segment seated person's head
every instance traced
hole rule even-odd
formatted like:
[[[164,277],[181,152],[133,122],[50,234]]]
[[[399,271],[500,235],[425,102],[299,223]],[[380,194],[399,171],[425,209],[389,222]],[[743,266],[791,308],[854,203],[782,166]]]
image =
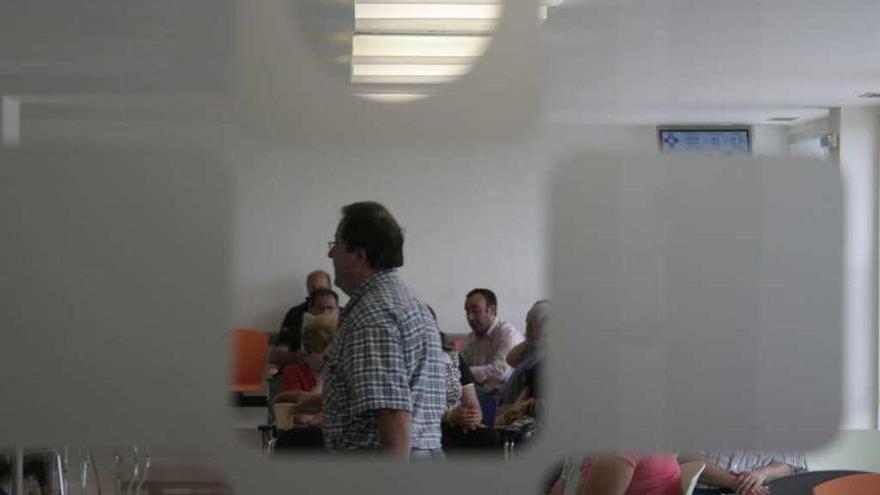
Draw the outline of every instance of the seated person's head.
[[[470,291],[466,296],[465,306],[466,318],[469,325],[476,336],[484,336],[489,330],[494,322],[497,315],[497,298],[492,290],[484,288],[477,288]]]
[[[328,288],[319,288],[310,294],[308,301],[308,312],[311,314],[316,316],[328,313],[336,313],[338,309],[338,295],[332,290]]]
[[[526,339],[531,342],[536,342],[543,339],[544,334],[549,311],[549,301],[545,299],[535,303],[526,315]]]
[[[312,272],[307,276],[306,283],[307,293],[310,294],[321,288],[330,289],[332,286],[330,275],[326,272],[322,270],[317,270]]]
[[[317,365],[320,363],[333,340],[336,332],[337,322],[335,315],[329,314],[315,317],[304,324],[302,338],[304,350],[307,354],[306,360],[312,365]]]

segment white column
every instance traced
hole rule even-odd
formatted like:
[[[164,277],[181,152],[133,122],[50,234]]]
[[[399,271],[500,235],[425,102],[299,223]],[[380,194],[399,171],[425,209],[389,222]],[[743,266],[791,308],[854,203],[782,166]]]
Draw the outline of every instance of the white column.
[[[877,174],[880,125],[880,113],[877,108],[863,107],[849,107],[832,110],[832,132],[840,135],[838,153],[845,193],[845,233],[843,379],[843,408],[842,429],[872,429],[878,426],[878,354],[877,289]]]

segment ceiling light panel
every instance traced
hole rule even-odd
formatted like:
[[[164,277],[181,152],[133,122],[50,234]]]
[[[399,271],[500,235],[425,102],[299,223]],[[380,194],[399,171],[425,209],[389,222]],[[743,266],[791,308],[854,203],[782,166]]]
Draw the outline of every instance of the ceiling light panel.
[[[356,83],[377,84],[441,84],[450,82],[470,71],[470,65],[424,64],[355,64],[352,69],[352,82]]]
[[[480,56],[485,50],[491,40],[489,36],[443,36],[421,35],[382,35],[358,34],[353,37],[352,48],[352,56],[357,57],[461,57],[472,58]]]
[[[405,101],[413,94],[425,94],[433,86],[449,83],[468,73],[474,63],[485,51],[502,15],[502,0],[354,0],[355,29],[351,44],[351,82],[370,93],[380,91],[385,94],[406,94],[400,101]],[[408,88],[402,92],[393,88]],[[398,97],[390,97],[389,102]]]
[[[434,33],[457,34],[488,34],[493,32],[501,15],[501,6],[497,4],[383,3],[367,3],[355,2],[355,31],[362,33]]]

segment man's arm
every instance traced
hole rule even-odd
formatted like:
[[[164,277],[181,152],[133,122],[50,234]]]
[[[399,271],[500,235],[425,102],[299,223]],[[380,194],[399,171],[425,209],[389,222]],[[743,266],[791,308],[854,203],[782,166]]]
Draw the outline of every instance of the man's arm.
[[[396,458],[408,458],[411,442],[410,435],[413,407],[411,390],[407,375],[403,347],[404,339],[400,338],[400,330],[382,314],[377,312],[364,319],[358,327],[350,327],[343,356],[342,369],[346,376],[350,393],[348,400],[349,413],[354,416],[372,413],[376,419],[376,434],[382,450]]]
[[[378,418],[377,422],[378,426],[380,440],[383,450],[395,458],[402,459],[408,458],[410,450],[410,431],[412,416],[410,412],[401,410],[382,409],[378,411]]]
[[[516,367],[522,359],[528,343],[527,341],[523,341],[515,346],[511,351],[507,354],[506,359],[507,364],[512,367]]]
[[[774,479],[794,473],[795,471],[794,467],[782,462],[774,462],[766,466],[749,471],[739,473],[735,473],[737,480],[736,486],[734,488],[737,493],[749,493],[753,490],[762,487],[765,483]]]
[[[275,340],[270,347],[268,359],[269,363],[273,364],[280,367],[290,364],[297,364],[303,362],[305,354],[298,349],[301,337],[301,330],[303,315],[306,311],[306,306],[303,303],[290,309],[286,314],[283,320],[279,331]]]
[[[695,462],[703,462],[706,466],[699,478],[699,481],[704,484],[725,489],[733,489],[736,485],[738,480],[736,476],[714,464],[705,457],[701,455],[695,455],[683,454],[678,456],[679,463]]]
[[[505,381],[509,372],[510,368],[506,362],[506,358],[508,354],[518,342],[517,335],[512,326],[505,325],[497,330],[504,333],[500,338],[500,342],[490,363],[485,365],[471,366],[470,369],[476,381],[481,384],[491,379],[501,382]]]
[[[774,462],[757,470],[764,472],[766,482],[767,481],[771,481],[781,477],[787,476],[795,473],[795,467],[783,462]]]
[[[301,413],[316,413],[322,411],[322,394],[299,390],[291,390],[278,393],[273,399],[273,403],[281,403],[288,402],[294,404],[293,411]]]
[[[277,346],[285,346],[289,350],[299,350],[301,331],[304,316],[307,311],[307,306],[305,302],[289,309],[283,319],[273,344]]]

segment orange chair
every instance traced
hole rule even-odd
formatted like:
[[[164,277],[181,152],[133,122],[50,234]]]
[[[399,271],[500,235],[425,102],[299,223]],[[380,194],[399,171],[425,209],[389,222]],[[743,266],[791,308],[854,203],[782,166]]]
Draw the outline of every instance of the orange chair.
[[[263,374],[268,351],[269,335],[266,331],[251,329],[239,329],[233,331],[231,336],[232,342],[232,367],[231,388],[232,392],[240,394],[247,392],[265,392],[265,386]]]
[[[876,473],[850,475],[834,479],[820,484],[814,487],[813,491],[814,495],[875,495],[880,494],[880,474]]]

